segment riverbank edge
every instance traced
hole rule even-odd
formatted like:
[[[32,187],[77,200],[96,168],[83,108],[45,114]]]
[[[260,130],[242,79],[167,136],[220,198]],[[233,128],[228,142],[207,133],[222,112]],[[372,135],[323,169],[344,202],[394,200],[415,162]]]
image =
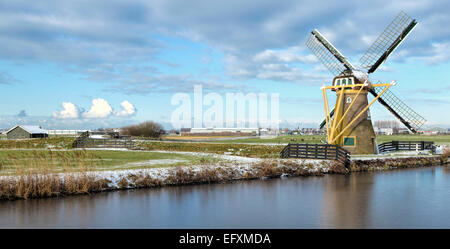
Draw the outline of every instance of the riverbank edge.
[[[68,173],[42,174],[33,174],[17,176],[6,176],[0,177],[0,200],[9,200],[42,198],[94,193],[114,190],[148,188],[197,184],[225,183],[242,180],[248,180],[266,178],[275,178],[289,176],[322,176],[326,174],[348,174],[352,172],[359,172],[382,171],[394,169],[424,167],[448,164],[448,158],[443,156],[434,156],[430,157],[414,157],[386,159],[352,160],[348,169],[342,164],[335,161],[325,160],[279,159],[264,159],[260,161],[249,163],[235,162],[221,163],[212,165],[185,166],[132,170],[72,172]]]
[[[394,169],[410,168],[425,167],[441,165],[446,165],[449,163],[448,156],[440,155],[434,155],[436,156],[424,157],[417,156],[398,158],[393,158],[371,159],[358,159],[350,161],[349,172],[361,172],[380,171],[384,171]]]

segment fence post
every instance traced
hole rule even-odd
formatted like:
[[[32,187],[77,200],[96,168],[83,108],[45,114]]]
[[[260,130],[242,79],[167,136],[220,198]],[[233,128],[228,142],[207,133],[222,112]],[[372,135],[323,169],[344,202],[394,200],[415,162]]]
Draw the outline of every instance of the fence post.
[[[334,145],[335,151],[335,160],[338,160],[338,149],[337,145]]]

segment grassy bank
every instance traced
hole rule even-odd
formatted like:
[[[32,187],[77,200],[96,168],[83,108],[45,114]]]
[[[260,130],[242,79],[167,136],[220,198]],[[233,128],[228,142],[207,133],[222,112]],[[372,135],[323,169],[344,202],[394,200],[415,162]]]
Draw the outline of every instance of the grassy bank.
[[[299,143],[323,143],[326,139],[326,135],[285,135],[272,138],[266,138],[254,137],[238,139],[229,139],[223,138],[217,139],[213,139],[210,137],[206,137],[202,142],[201,137],[196,137],[196,141],[192,141],[195,142],[214,143],[237,144],[243,143],[270,144],[276,144]],[[377,138],[378,143],[390,142],[395,140],[400,141],[432,141],[437,144],[441,144],[450,145],[450,135],[426,135],[406,134],[404,135],[378,135]],[[189,140],[189,137],[185,137],[185,140]]]
[[[390,159],[388,158],[383,159],[361,160],[352,160],[350,166],[350,172],[357,172],[380,171],[393,169],[410,168],[421,167],[442,165],[447,164],[448,156],[435,156],[431,157],[419,157],[397,158]]]
[[[276,144],[299,143],[323,143],[326,139],[326,135],[283,135],[285,136],[280,136],[273,138],[266,138],[254,137],[239,139],[225,139],[223,138],[219,140],[209,140],[204,142],[213,142],[230,144],[241,143],[265,143]]]
[[[377,140],[379,144],[384,142],[397,141],[432,141],[439,145],[450,145],[450,135],[421,135],[411,134],[407,134],[405,135],[381,135],[377,136]]]
[[[199,156],[176,154],[151,152],[145,151],[120,151],[98,150],[77,150],[63,151],[41,150],[0,150],[0,175],[15,175],[22,174],[22,170],[31,171],[40,171],[56,173],[61,172],[74,172],[106,170],[117,170],[130,169],[151,168],[172,166],[191,165],[220,162],[220,159],[209,156]]]
[[[85,170],[74,172],[67,172],[63,174],[56,174],[44,166],[36,170],[22,170],[18,175],[0,177],[0,199],[9,199],[7,200],[50,197],[79,194],[83,194],[116,189],[143,188],[206,183],[220,183],[238,180],[258,179],[264,177],[279,177],[283,175],[296,176],[320,176],[326,173],[346,173],[344,165],[331,161],[314,162],[302,160],[276,159],[270,159],[256,163],[241,165],[222,163],[198,166],[176,167],[128,171],[123,174],[116,175],[98,174],[98,172],[89,172],[90,164],[82,164],[80,168]]]
[[[51,137],[49,138],[29,139],[7,140],[0,140],[0,149],[45,149],[49,148],[56,149],[69,149],[74,147],[74,143],[77,138],[71,137]]]
[[[205,140],[201,140],[201,136],[195,138],[196,141],[190,141],[194,143],[214,144],[218,143],[227,144],[281,144],[279,145],[290,143],[323,143],[326,139],[325,135],[285,135],[267,139],[256,137],[237,139],[222,137],[219,139],[213,139],[213,137],[203,137]],[[30,149],[37,148],[41,149],[45,148],[64,149],[68,149],[73,148],[76,138],[72,137],[49,137],[51,138],[39,139],[7,140],[0,140],[0,149]],[[378,135],[377,138],[378,143],[388,142],[393,140],[402,141],[433,141],[437,144],[443,144],[450,145],[450,135],[408,135]],[[168,142],[176,144],[186,142],[183,140],[189,140],[193,137],[178,137],[177,141],[173,140]],[[161,140],[149,140],[143,143],[157,142]]]
[[[220,183],[240,180],[257,179],[266,177],[270,178],[284,176],[320,176],[326,174],[344,174],[349,173],[343,164],[333,161],[302,160],[288,159],[267,159],[249,163],[242,163],[222,161],[210,161],[202,159],[193,159],[198,165],[182,164],[185,166],[167,167],[122,168],[126,170],[110,171],[98,171],[99,168],[107,168],[116,163],[111,160],[115,157],[123,163],[124,157],[133,162],[138,162],[145,158],[160,159],[175,155],[166,153],[118,151],[89,151],[75,150],[73,151],[12,151],[17,154],[7,154],[7,158],[3,160],[1,166],[9,168],[11,174],[0,176],[0,199],[9,200],[60,196],[91,193],[116,189],[143,188],[206,183]],[[440,165],[447,162],[450,151],[446,151],[443,156],[408,158],[365,160],[355,160],[351,162],[350,172],[357,172]],[[4,156],[6,152],[1,152],[0,156]],[[105,160],[107,155],[110,160]]]
[[[235,155],[239,156],[259,158],[279,158],[280,152],[284,147],[283,145],[265,145],[227,144],[205,143],[195,143],[173,142],[162,142],[146,141],[137,143],[137,146],[143,149],[148,150],[180,151],[201,152],[223,154]]]

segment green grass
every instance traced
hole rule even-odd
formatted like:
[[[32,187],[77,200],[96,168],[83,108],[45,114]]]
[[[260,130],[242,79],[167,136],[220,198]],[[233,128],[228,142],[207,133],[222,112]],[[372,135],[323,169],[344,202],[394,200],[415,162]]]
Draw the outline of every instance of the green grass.
[[[37,169],[43,167],[58,171],[76,171],[81,168],[91,170],[112,170],[133,169],[154,168],[159,167],[180,166],[216,163],[223,160],[208,156],[202,156],[186,155],[171,153],[164,153],[144,151],[113,151],[93,150],[83,151],[79,150],[61,151],[37,150],[0,150],[0,175],[4,175],[11,174],[20,167]],[[165,160],[180,160],[178,161],[163,161]]]
[[[272,144],[302,143],[309,143],[313,144],[322,143],[326,140],[326,135],[286,135],[284,136],[279,136],[275,138],[266,139],[262,139],[258,137],[247,138],[243,139],[236,139],[212,140],[198,141],[196,142],[214,143],[237,144],[241,143]],[[396,140],[399,141],[433,141],[437,144],[445,144],[450,145],[450,135],[414,135],[407,134],[405,135],[378,135],[377,138],[378,143],[388,142]]]
[[[50,137],[48,138],[22,139],[16,140],[0,140],[0,149],[44,149],[48,148],[59,149],[66,149],[73,148],[74,143],[77,138],[71,137]]]
[[[437,144],[441,144],[450,145],[450,135],[421,135],[411,134],[407,134],[405,135],[379,135],[377,136],[377,140],[379,144],[381,143],[393,141],[432,141],[436,143]]]
[[[193,142],[166,142],[147,141],[143,142],[139,142],[137,146],[147,150],[181,151],[202,152],[210,153],[225,154],[248,157],[261,158],[279,158],[280,152],[284,147],[284,145],[245,144],[219,143]]]
[[[276,144],[299,143],[322,143],[322,141],[325,141],[326,137],[325,135],[283,135],[285,136],[280,136],[273,138],[267,138],[267,139],[256,137],[247,138],[239,139],[232,139],[214,140],[210,140],[204,142],[225,143],[260,143],[262,144],[267,143]]]

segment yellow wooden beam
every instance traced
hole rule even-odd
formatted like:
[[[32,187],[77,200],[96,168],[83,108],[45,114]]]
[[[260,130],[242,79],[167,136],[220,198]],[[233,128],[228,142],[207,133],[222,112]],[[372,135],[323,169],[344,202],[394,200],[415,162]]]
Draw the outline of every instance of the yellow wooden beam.
[[[389,89],[392,84],[388,84],[383,90],[383,91],[374,98],[369,104],[369,105],[364,108],[349,124],[335,137],[333,139],[330,144],[332,144],[348,129],[363,113],[386,91]]]
[[[324,106],[326,118],[325,117],[326,122],[327,138],[327,142],[328,142],[330,138],[329,124],[329,118],[330,118],[328,102],[326,90],[323,86],[322,89],[322,90],[324,102]]]
[[[338,128],[340,124],[341,124],[345,117],[348,112],[352,106],[356,101],[357,98],[361,92],[363,88],[362,86],[358,91],[356,95],[353,99],[347,110],[345,111],[343,115],[339,121],[337,125]],[[367,83],[365,82],[363,85],[364,85]]]
[[[332,124],[330,140],[331,138],[332,140],[335,132],[338,116],[340,112],[340,108],[342,104],[342,99],[344,94],[342,93],[345,91],[341,90],[339,97],[339,99],[337,103],[337,108],[336,106],[335,111],[334,118]]]

